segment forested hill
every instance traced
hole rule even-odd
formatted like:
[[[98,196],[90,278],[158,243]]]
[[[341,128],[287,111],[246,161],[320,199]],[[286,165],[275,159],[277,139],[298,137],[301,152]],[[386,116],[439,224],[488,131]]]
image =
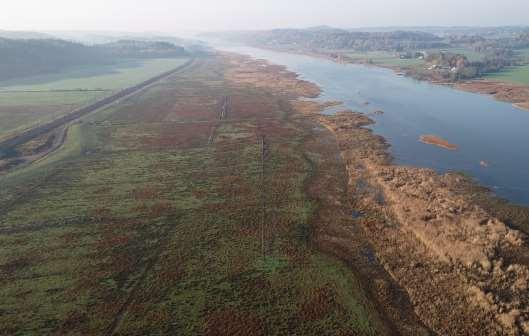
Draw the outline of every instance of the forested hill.
[[[109,64],[121,58],[158,58],[179,57],[187,55],[186,50],[179,46],[163,42],[150,42],[122,41],[94,46],[87,46],[77,43],[54,39],[12,39],[0,38],[0,80],[5,80],[23,77],[57,72],[71,67],[85,65]]]
[[[48,34],[44,33],[29,31],[16,31],[0,30],[0,38],[19,39],[50,39],[54,38],[53,36]]]
[[[168,42],[150,41],[120,40],[120,41],[104,44],[94,46],[93,48],[98,50],[102,54],[113,57],[134,58],[149,58],[158,57],[162,58],[171,57],[178,57],[187,55],[186,51],[183,47],[174,45],[174,44]]]
[[[103,63],[108,61],[107,57],[102,55],[92,48],[79,44],[60,40],[48,39],[10,39],[0,38],[0,80],[4,80],[14,78],[40,74],[56,72],[72,66]]]
[[[239,32],[212,34],[212,36],[239,42],[248,43],[255,45],[284,48],[297,48],[307,50],[316,50],[349,49],[369,51],[372,50],[386,50],[397,51],[411,49],[425,49],[442,47],[444,44],[441,38],[430,33],[409,31],[377,32],[355,32],[339,29],[335,29],[327,27],[321,28],[316,27],[312,29],[280,29],[267,31],[251,32]]]

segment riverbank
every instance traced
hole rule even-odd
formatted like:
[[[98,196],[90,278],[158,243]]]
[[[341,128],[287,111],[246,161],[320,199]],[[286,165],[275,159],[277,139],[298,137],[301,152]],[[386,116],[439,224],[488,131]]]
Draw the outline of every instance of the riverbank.
[[[464,81],[456,82],[442,81],[432,78],[427,79],[421,79],[437,85],[446,85],[462,91],[489,95],[500,101],[512,103],[514,107],[524,110],[529,111],[529,86],[520,85],[503,82],[482,79],[478,78]],[[275,48],[256,46],[258,48],[273,51],[290,53],[325,59],[342,64],[358,64],[368,66],[378,67],[392,70],[397,74],[403,76],[411,77],[407,69],[400,66],[392,65],[375,64],[359,61],[355,61],[349,60],[343,57],[337,57],[338,54],[332,54],[321,52],[311,51],[293,50],[285,48]]]
[[[444,335],[456,334],[473,330],[472,334],[491,335],[502,330],[505,334],[518,335],[519,327],[528,332],[527,316],[522,313],[528,306],[526,293],[529,276],[527,258],[529,251],[524,234],[510,228],[472,200],[470,189],[465,192],[457,188],[465,178],[454,174],[439,175],[430,170],[392,165],[383,148],[383,140],[361,127],[372,122],[362,115],[345,111],[335,117],[327,117],[321,121],[338,137],[350,178],[349,183],[356,199],[363,211],[384,214],[382,223],[375,219],[359,221],[371,238],[387,268],[406,289],[420,316],[426,320],[428,326]],[[484,323],[492,316],[498,325]],[[454,323],[455,317],[462,317],[462,324]],[[357,138],[363,139],[363,148]]]
[[[467,81],[455,84],[455,88],[465,91],[489,95],[500,101],[511,103],[517,108],[529,111],[529,87],[525,86],[493,81],[487,80],[478,80]]]
[[[529,111],[529,86],[520,85],[504,82],[483,79],[479,78],[468,80],[455,82],[439,80],[434,78],[422,78],[418,80],[425,80],[433,84],[440,85],[447,85],[456,89],[469,92],[489,95],[500,101],[512,103],[514,107],[524,110]],[[415,78],[414,76],[411,76],[406,68],[399,66],[381,65],[379,64],[375,65],[367,63],[357,62],[348,62],[352,64],[358,64],[381,67],[392,70],[399,75]],[[327,58],[337,62],[337,60],[331,57]]]
[[[512,228],[514,223],[523,223],[526,219],[510,216],[496,217],[502,205],[483,189],[479,189],[470,179],[457,174],[439,175],[432,170],[393,165],[385,140],[365,127],[374,122],[365,115],[347,110],[330,117],[320,114],[328,104],[296,99],[292,104],[299,114],[313,118],[333,134],[343,161],[347,182],[347,196],[356,214],[354,226],[362,232],[372,245],[376,259],[409,296],[411,304],[419,319],[430,329],[439,334],[448,335],[470,334],[491,335],[502,334],[517,335],[521,332],[529,332],[529,298],[527,291],[529,280],[529,249],[525,233]],[[334,246],[331,250],[338,255],[347,246],[356,245],[350,236],[331,234],[324,226],[320,243]],[[257,80],[262,86],[267,81]]]

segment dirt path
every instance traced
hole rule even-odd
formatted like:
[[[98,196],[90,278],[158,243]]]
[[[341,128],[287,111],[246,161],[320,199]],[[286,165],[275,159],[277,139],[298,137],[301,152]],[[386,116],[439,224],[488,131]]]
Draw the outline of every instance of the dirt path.
[[[220,123],[226,121],[227,119],[228,114],[231,108],[231,97],[229,96],[223,96],[221,101],[221,105],[219,109],[218,116],[217,115],[218,120],[211,128],[210,134],[208,138],[208,145],[212,145],[214,142],[217,129]]]

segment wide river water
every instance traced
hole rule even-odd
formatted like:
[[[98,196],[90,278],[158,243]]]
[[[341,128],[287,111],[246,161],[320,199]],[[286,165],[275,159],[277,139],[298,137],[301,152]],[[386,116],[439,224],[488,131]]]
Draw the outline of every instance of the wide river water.
[[[326,112],[331,113],[347,108],[356,111],[369,113],[380,110],[385,114],[369,116],[377,123],[370,127],[375,133],[384,137],[391,146],[391,153],[396,163],[400,164],[431,168],[439,172],[457,171],[469,174],[500,196],[518,204],[529,205],[529,112],[515,108],[510,104],[497,101],[488,96],[464,92],[445,86],[431,84],[396,75],[393,71],[369,66],[335,63],[330,60],[245,47],[231,47],[222,49],[248,55],[282,65],[299,74],[301,78],[318,84],[324,90],[320,100],[341,101],[346,105]],[[438,135],[459,147],[453,151],[421,143],[419,137],[428,134]]]

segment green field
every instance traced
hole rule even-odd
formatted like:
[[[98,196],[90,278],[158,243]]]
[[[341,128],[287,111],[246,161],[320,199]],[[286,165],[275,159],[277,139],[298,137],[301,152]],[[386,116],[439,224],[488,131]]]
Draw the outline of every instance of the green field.
[[[353,61],[362,62],[369,60],[375,65],[405,67],[420,67],[424,65],[424,61],[419,59],[400,59],[398,54],[394,53],[379,51],[381,52],[354,52],[346,53]],[[484,77],[490,79],[525,85],[529,85],[529,49],[517,50],[517,55],[523,60],[521,61],[528,63],[528,65],[508,68],[498,73],[493,73],[485,75]],[[443,51],[452,53],[465,55],[469,61],[480,61],[484,59],[485,54],[463,48],[449,48],[445,49],[431,49],[426,52],[431,53]]]
[[[526,66],[509,67],[502,71],[501,72],[488,74],[484,77],[488,79],[507,82],[510,83],[525,85],[529,85],[529,65],[524,65]]]
[[[159,74],[175,68],[185,63],[188,59],[184,58],[176,59],[153,59],[137,61],[125,61],[109,66],[81,67],[57,74],[33,77],[5,82],[0,82],[0,139],[4,138],[24,129],[50,120],[109,95],[117,90],[135,85]]]
[[[48,91],[38,92],[4,92],[0,91],[0,139],[22,130],[40,123],[52,120],[81,106],[86,105],[108,95],[109,91],[90,91],[52,92]]]
[[[0,90],[33,90],[37,91],[48,90],[62,90],[93,89],[118,90],[118,89],[131,86],[179,66],[186,62],[188,58],[178,58],[176,59],[163,59],[131,60],[125,61],[110,65],[103,65],[80,67],[56,74],[37,76],[16,80],[0,82]]]
[[[525,49],[516,50],[516,56],[521,57],[519,58],[523,61],[522,62],[529,64],[529,48]]]
[[[424,60],[418,59],[401,59],[398,53],[379,51],[373,52],[346,52],[345,55],[357,62],[364,62],[369,59],[375,65],[405,67],[419,67],[425,64]],[[425,50],[429,53],[444,51],[452,53],[465,55],[470,61],[478,61],[483,59],[484,55],[480,53],[467,49],[461,48],[450,48],[446,49],[435,49]]]
[[[525,49],[515,50],[516,57],[520,59],[523,65],[519,66],[515,66],[506,68],[502,71],[495,73],[488,74],[484,77],[488,79],[506,82],[516,84],[529,85],[529,48]]]
[[[416,66],[424,64],[424,61],[420,59],[401,59],[398,54],[394,53],[379,51],[381,52],[360,52],[346,53],[345,55],[350,58],[354,61],[363,62],[370,60],[373,64],[377,65],[394,66],[403,66],[401,67],[410,66]]]

